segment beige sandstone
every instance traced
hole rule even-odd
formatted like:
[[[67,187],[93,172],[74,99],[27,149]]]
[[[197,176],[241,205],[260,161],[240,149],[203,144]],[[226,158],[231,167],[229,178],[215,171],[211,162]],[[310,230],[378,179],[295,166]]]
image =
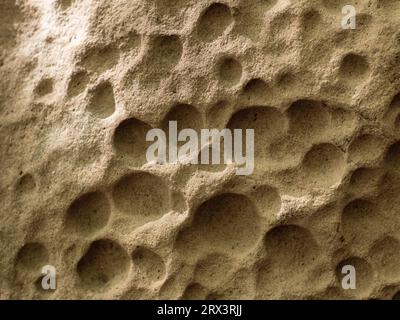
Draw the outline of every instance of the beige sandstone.
[[[97,0],[0,0],[0,299],[388,299],[400,295],[400,0]],[[231,165],[146,165],[146,132],[151,128],[163,128],[171,120],[177,120],[180,128],[253,128],[255,132],[255,170],[251,176],[237,176]],[[57,290],[46,291],[41,288],[41,267],[52,264],[57,270]],[[342,290],[340,268],[349,263],[357,270],[357,290]],[[357,13],[357,30],[342,29],[342,6],[355,5]]]

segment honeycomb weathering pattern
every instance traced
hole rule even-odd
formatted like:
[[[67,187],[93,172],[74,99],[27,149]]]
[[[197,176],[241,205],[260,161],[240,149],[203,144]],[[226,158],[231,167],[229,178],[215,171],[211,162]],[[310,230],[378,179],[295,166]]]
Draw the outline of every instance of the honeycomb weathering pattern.
[[[97,0],[18,1],[2,0],[0,6],[0,171],[0,252],[0,299],[77,299],[81,298],[142,299],[400,299],[400,0],[204,0]],[[253,128],[255,132],[255,170],[251,176],[236,176],[230,165],[146,165],[146,132],[152,128],[163,128],[169,120],[177,120],[181,128]],[[342,290],[341,267],[350,263],[357,271],[357,290]],[[48,263],[57,270],[57,290],[42,290],[41,268]],[[357,11],[357,30],[344,30],[341,25],[344,5],[354,5]]]

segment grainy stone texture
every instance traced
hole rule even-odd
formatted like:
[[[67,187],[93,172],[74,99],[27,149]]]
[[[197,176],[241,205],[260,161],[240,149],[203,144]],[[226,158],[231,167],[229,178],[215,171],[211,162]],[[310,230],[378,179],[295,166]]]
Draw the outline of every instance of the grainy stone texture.
[[[222,0],[218,3],[210,0],[114,0],[0,1],[0,298],[35,299],[85,298],[140,299],[153,298],[176,299],[317,299],[392,299],[400,294],[400,0]],[[146,165],[146,132],[153,127],[164,127],[169,120],[178,120],[180,128],[255,128],[255,171],[251,176],[239,177],[232,166]],[[49,263],[57,268],[57,290],[48,292],[41,289],[41,267]],[[342,265],[353,264],[357,272],[357,289],[344,291],[340,284]],[[352,4],[358,11],[356,31],[341,28],[343,5]]]

